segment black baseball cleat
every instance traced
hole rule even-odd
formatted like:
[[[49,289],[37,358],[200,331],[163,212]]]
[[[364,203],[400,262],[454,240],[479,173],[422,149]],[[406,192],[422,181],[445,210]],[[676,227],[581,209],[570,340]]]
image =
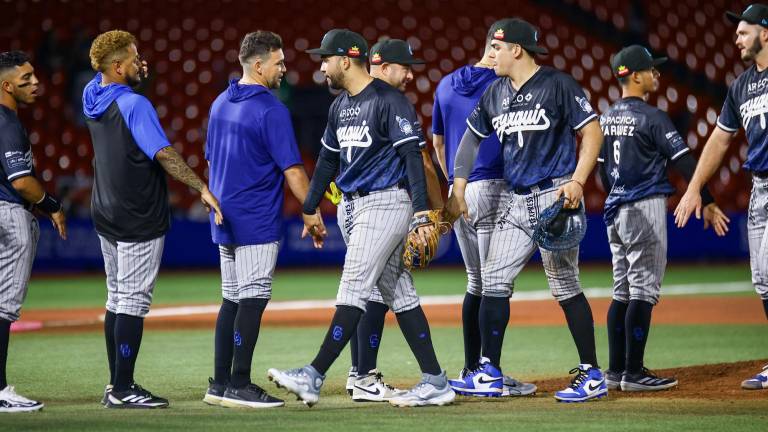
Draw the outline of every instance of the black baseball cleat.
[[[284,406],[284,401],[270,395],[263,389],[257,385],[250,383],[245,387],[241,388],[228,387],[224,393],[223,397],[220,403],[221,406],[232,408],[271,408]]]
[[[203,402],[207,404],[217,406],[221,405],[221,402],[227,387],[226,385],[216,383],[213,379],[209,377],[208,381],[209,385],[204,397]]]
[[[620,390],[620,385],[623,372],[616,372],[606,368],[603,372],[608,390]]]
[[[644,366],[640,373],[630,374],[625,372],[622,376],[620,386],[622,391],[656,391],[668,389],[678,385],[678,381],[673,378],[669,378],[659,377],[655,375]]]
[[[128,390],[120,392],[113,389],[108,393],[106,408],[117,409],[143,409],[166,408],[169,406],[168,400],[160,397],[155,396],[150,392],[134,382]]]

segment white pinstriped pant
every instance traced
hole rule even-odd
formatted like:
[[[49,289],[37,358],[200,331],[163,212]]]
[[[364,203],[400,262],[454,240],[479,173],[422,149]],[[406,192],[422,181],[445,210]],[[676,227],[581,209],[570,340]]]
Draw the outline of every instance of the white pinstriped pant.
[[[667,197],[662,195],[658,195],[621,205],[611,225],[607,227],[608,238],[612,254],[613,270],[613,299],[625,303],[631,300],[642,300],[655,305],[659,301],[661,284],[665,271],[667,260],[667,238],[666,225]]]
[[[243,299],[252,298],[258,298],[271,299],[272,283],[279,247],[279,241],[253,245],[219,245],[221,273],[222,282],[221,286],[223,298],[236,303]]]
[[[351,200],[343,199],[337,209],[338,221],[347,249],[343,271],[335,304],[353,306],[365,310],[367,302],[371,297],[375,286],[379,289],[381,302],[387,305],[395,314],[413,309],[419,305],[419,299],[414,287],[410,273],[405,271],[402,259],[404,245],[412,215],[412,204],[410,198],[405,190],[394,187]]]
[[[19,319],[21,307],[26,297],[30,275],[35,256],[39,234],[38,222],[35,216],[18,204],[4,201],[0,201],[0,318],[13,322]]]
[[[761,179],[753,176],[753,183],[748,214],[747,228],[750,257],[750,264],[752,276],[752,282],[756,291],[763,300],[768,299],[768,183],[768,179]]]
[[[465,194],[470,220],[468,221],[461,216],[454,225],[455,233],[466,268],[467,278],[467,292],[476,296],[482,296],[482,283],[481,270],[488,254],[491,236],[504,208],[504,204],[508,202],[511,196],[503,179],[473,181],[467,184]]]
[[[553,204],[555,200],[555,193],[558,187],[569,180],[566,178],[554,179],[554,188],[533,192],[527,195],[512,194],[507,202],[491,236],[487,258],[481,270],[482,284],[482,295],[490,297],[510,297],[513,291],[514,281],[538,247],[531,237],[541,211]],[[579,280],[578,255],[579,246],[565,251],[555,252],[540,249],[544,269],[552,295],[560,302],[582,293]]]
[[[154,288],[160,265],[164,243],[164,236],[142,242],[125,242],[113,240],[99,235],[100,242],[105,264],[106,281],[108,292],[106,309],[117,314],[125,314],[138,317],[144,317],[148,313],[152,300]]]

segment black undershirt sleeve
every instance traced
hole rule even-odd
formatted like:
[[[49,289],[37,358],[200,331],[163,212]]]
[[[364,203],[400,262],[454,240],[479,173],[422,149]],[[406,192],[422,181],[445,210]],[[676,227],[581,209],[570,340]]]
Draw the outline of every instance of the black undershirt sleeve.
[[[303,204],[303,214],[314,215],[318,206],[323,196],[325,191],[338,171],[340,164],[340,154],[329,150],[323,147],[320,152],[316,166],[311,180],[307,196]]]
[[[421,151],[419,147],[418,142],[414,140],[398,146],[396,150],[406,165],[406,173],[409,185],[414,212],[428,211],[426,182]]]
[[[676,171],[680,173],[687,182],[689,183],[694,174],[697,162],[695,158],[688,152],[672,162],[672,164]],[[709,191],[707,186],[705,184],[701,191],[702,201],[702,207],[714,202],[714,198]]]

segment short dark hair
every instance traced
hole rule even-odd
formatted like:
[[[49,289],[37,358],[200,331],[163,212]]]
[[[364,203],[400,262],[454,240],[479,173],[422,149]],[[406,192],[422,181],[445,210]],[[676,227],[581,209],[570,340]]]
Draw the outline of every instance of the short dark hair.
[[[20,51],[8,51],[0,53],[0,75],[5,73],[9,70],[22,65],[29,62],[29,58],[24,52]]]
[[[257,31],[246,34],[242,41],[238,57],[241,64],[248,63],[255,55],[263,58],[275,50],[282,49],[283,46],[281,37],[277,34],[269,31],[257,30]]]

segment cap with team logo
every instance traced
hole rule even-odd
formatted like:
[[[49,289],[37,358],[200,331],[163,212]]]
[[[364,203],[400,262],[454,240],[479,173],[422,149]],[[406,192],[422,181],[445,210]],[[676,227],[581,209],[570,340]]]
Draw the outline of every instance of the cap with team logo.
[[[624,48],[614,55],[611,64],[612,70],[615,76],[621,78],[628,76],[633,72],[649,70],[667,61],[667,57],[654,58],[648,49],[640,45],[634,45]]]
[[[310,49],[305,52],[312,54],[317,54],[323,56],[345,56],[353,58],[367,58],[368,54],[368,45],[364,38],[359,34],[347,29],[334,29],[327,32],[323,37],[319,48]]]
[[[528,51],[544,55],[548,54],[548,50],[544,47],[538,46],[538,31],[529,23],[523,20],[516,18],[506,18],[495,22],[488,31],[488,38],[510,43],[514,43],[519,45]]]
[[[748,23],[758,25],[768,28],[768,5],[757,3],[749,5],[741,14],[733,12],[726,12],[726,17],[732,22],[737,24],[741,21],[745,21]]]
[[[392,63],[404,65],[425,64],[424,60],[413,57],[413,52],[411,46],[405,41],[398,39],[388,39],[377,42],[371,49],[370,62],[373,65],[379,65],[385,63]]]

